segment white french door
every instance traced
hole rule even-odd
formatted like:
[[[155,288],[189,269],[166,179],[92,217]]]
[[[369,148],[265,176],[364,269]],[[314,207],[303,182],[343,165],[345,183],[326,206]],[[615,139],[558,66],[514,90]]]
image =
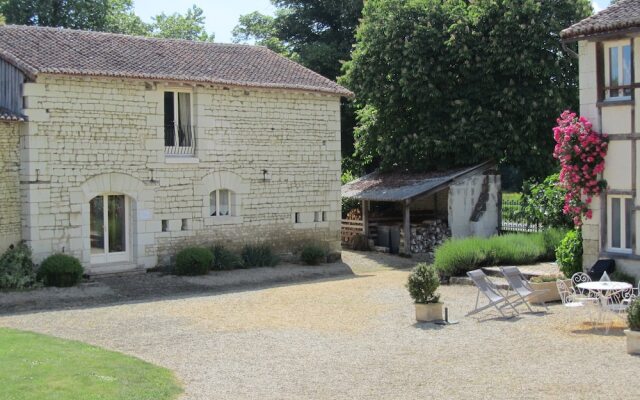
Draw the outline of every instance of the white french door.
[[[129,238],[129,200],[125,195],[119,194],[106,194],[97,196],[90,201],[90,230],[91,260],[92,264],[119,262],[130,261],[129,249],[130,245]]]

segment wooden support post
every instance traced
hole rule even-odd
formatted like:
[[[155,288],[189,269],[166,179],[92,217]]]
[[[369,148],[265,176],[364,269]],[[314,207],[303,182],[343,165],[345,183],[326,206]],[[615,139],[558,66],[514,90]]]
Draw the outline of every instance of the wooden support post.
[[[370,234],[369,225],[369,201],[365,200],[361,200],[362,208],[363,229],[363,233],[368,239],[369,237],[369,232]]]
[[[411,234],[410,211],[410,201],[406,200],[403,204],[404,229],[404,253],[410,256],[411,252]]]

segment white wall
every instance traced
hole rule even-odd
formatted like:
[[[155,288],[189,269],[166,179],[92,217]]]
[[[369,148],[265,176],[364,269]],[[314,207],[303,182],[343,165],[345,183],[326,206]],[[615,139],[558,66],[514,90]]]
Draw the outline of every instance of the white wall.
[[[129,194],[134,206],[132,233],[135,250],[131,262],[147,267],[166,262],[176,250],[187,245],[220,242],[230,247],[239,247],[246,243],[267,241],[281,251],[288,251],[309,240],[326,242],[334,251],[339,249],[340,211],[340,99],[336,96],[293,91],[228,88],[216,86],[197,86],[192,89],[193,117],[197,138],[196,156],[178,163],[164,156],[163,93],[179,86],[132,80],[44,76],[24,87],[29,120],[22,156],[22,180],[34,180],[37,174],[40,183],[23,187],[25,236],[38,259],[63,249],[80,257],[86,266],[89,262],[88,202],[95,193],[116,192]],[[208,194],[222,186],[236,191],[241,204],[238,218],[215,219],[208,217]],[[315,211],[325,213],[325,222],[313,222]],[[293,224],[294,212],[301,213],[302,223]],[[182,218],[188,220],[188,231],[180,230]],[[169,230],[162,232],[161,220],[168,220]],[[262,169],[268,170],[266,181]]]
[[[501,181],[499,175],[478,175],[462,180],[451,185],[449,191],[449,201],[448,222],[452,233],[452,237],[457,238],[472,236],[476,236],[487,237],[499,233],[499,196],[501,189]],[[470,221],[479,198],[485,190],[488,195],[486,203],[486,209],[479,220],[476,222]]]

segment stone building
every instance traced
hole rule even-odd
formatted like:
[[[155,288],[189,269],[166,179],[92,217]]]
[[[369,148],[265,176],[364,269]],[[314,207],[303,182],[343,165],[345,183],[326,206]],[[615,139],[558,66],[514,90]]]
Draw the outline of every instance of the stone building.
[[[638,148],[640,113],[636,111],[635,102],[636,93],[640,94],[640,85],[637,81],[636,66],[640,67],[640,32],[640,0],[620,0],[606,9],[562,31],[560,36],[566,44],[578,42],[579,64],[580,113],[592,122],[595,130],[609,135],[610,142],[603,177],[608,183],[608,189],[591,204],[594,218],[583,221],[583,243],[584,249],[583,264],[586,269],[600,258],[611,258],[616,260],[616,267],[640,278],[640,251],[637,232],[640,227],[640,203],[637,192],[639,175]]]
[[[89,273],[110,273],[165,264],[178,249],[188,245],[219,243],[234,249],[248,243],[267,242],[283,253],[292,253],[307,241],[322,242],[331,250],[339,250],[340,214],[340,98],[353,94],[329,80],[262,47],[159,39],[41,27],[0,26],[0,106],[5,110],[0,119],[0,186],[0,244],[4,247],[22,237],[32,248],[36,262],[57,251],[77,255]]]

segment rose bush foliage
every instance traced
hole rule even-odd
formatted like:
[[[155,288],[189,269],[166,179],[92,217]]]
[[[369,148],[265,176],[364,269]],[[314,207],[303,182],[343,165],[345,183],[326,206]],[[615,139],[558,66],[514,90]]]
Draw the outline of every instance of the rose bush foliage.
[[[563,212],[571,217],[575,226],[580,227],[584,218],[591,219],[593,210],[588,209],[593,197],[599,195],[607,186],[606,181],[599,176],[605,169],[605,159],[608,147],[608,138],[606,134],[601,134],[593,130],[592,124],[585,117],[577,117],[576,113],[565,110],[557,120],[558,125],[553,129],[554,137],[556,144],[554,151],[554,157],[560,162],[561,168],[559,178],[563,187],[567,190]]]

